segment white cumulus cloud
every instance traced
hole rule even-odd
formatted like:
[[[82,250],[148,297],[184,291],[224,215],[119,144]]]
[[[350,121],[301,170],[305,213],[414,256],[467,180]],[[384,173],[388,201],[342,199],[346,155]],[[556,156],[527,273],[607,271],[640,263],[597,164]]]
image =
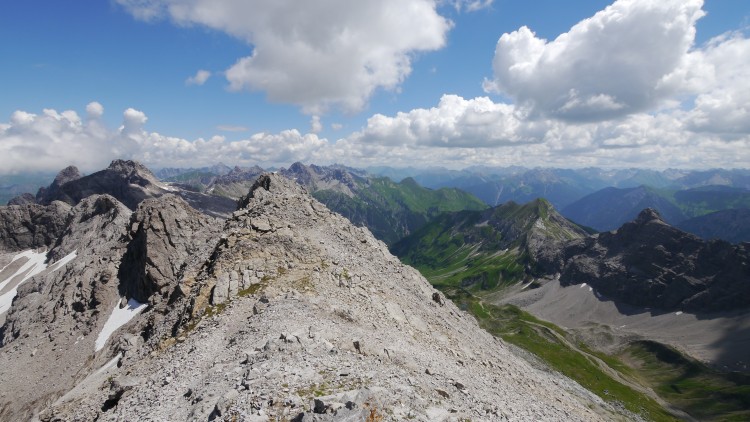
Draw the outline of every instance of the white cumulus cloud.
[[[513,32],[503,34],[498,41],[493,62],[494,79],[485,81],[485,89],[489,92],[499,92],[512,97],[518,106],[529,109],[533,114],[573,121],[595,121],[615,118],[657,107],[680,88],[671,82],[674,73],[680,70],[694,41],[696,21],[705,14],[701,8],[704,0],[618,0],[592,17],[579,22],[567,32],[550,41],[538,38],[532,30],[525,26]]]
[[[696,107],[690,110],[670,109],[654,114],[638,113],[602,122],[572,122],[551,118],[528,118],[512,104],[496,103],[484,97],[467,99],[454,95],[445,95],[436,107],[397,113],[393,116],[377,115],[370,118],[364,128],[331,146],[325,155],[338,157],[345,162],[360,165],[379,165],[410,166],[421,163],[459,168],[471,165],[510,165],[568,167],[598,166],[609,167],[679,168],[746,167],[750,160],[750,129],[726,136],[721,122],[701,128],[695,127],[694,116],[701,111],[702,103],[696,100]]]
[[[210,165],[221,162],[243,165],[259,164],[265,166],[285,165],[295,161],[326,161],[325,154],[328,142],[314,134],[303,134],[296,130],[285,130],[278,133],[257,133],[243,139],[231,141],[222,136],[214,136],[208,139],[189,140],[148,131],[146,125],[148,118],[144,112],[131,108],[126,109],[122,116],[122,124],[116,129],[107,128],[101,120],[103,108],[99,103],[91,103],[86,108],[89,117],[84,121],[72,109],[61,112],[46,108],[40,115],[19,110],[13,113],[8,123],[0,123],[0,174],[35,171],[57,171],[68,165],[76,165],[84,171],[89,172],[104,168],[115,158],[135,159],[153,168]]]
[[[686,86],[695,94],[694,106],[685,118],[689,127],[694,131],[718,133],[731,138],[750,133],[750,39],[745,38],[741,33],[729,33],[712,39],[706,46],[691,53],[687,59],[683,74],[687,75],[685,81]]]
[[[331,0],[323,2],[303,2],[287,0],[116,0],[136,18],[147,20],[166,18],[179,25],[198,25],[224,32],[248,43],[253,53],[238,59],[225,73],[231,90],[263,91],[271,101],[298,105],[308,114],[320,114],[333,106],[349,111],[359,111],[378,88],[395,90],[411,72],[411,62],[415,54],[442,48],[446,42],[446,35],[452,23],[437,13],[435,0]]]
[[[437,107],[429,109],[417,109],[406,112],[400,112],[391,117],[378,114],[368,119],[366,127],[361,131],[352,135],[353,139],[390,145],[405,143],[416,145],[439,147],[480,147],[512,145],[538,141],[533,137],[529,137],[523,130],[519,130],[520,122],[512,105],[492,102],[489,98],[483,97],[468,100],[456,95],[444,95]]]
[[[102,116],[104,112],[104,108],[103,107],[100,103],[96,102],[91,102],[86,106],[86,110],[88,117],[94,119],[98,118]]]

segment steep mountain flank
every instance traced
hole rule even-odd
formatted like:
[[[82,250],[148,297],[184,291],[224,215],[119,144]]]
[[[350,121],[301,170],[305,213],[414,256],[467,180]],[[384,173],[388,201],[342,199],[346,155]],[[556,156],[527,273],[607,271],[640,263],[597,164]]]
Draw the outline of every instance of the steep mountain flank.
[[[4,386],[0,404],[0,420],[29,419],[35,409],[53,400],[75,385],[76,377],[85,372],[94,349],[97,327],[101,327],[110,311],[119,301],[116,273],[122,247],[120,241],[129,220],[130,211],[111,196],[92,196],[81,201],[70,213],[70,221],[58,243],[46,256],[47,269],[18,285],[17,275],[9,280],[11,284],[16,283],[17,296],[8,310],[5,323],[0,330],[2,345],[0,356],[0,375]]]
[[[168,300],[170,295],[182,293],[175,290],[175,281],[183,278],[189,269],[199,267],[215,246],[221,227],[214,219],[207,217],[188,206],[180,197],[168,195],[158,199],[150,199],[143,201],[131,217],[130,229],[127,235],[128,247],[122,258],[118,276],[123,287],[123,294],[140,302],[146,302],[156,293],[164,300]]]
[[[733,243],[746,242],[750,242],[750,209],[729,209],[715,212],[683,221],[675,225],[679,229],[696,235],[706,240],[717,239],[722,239]]]
[[[67,229],[47,255],[47,269],[23,282],[2,329],[3,345],[0,349],[0,418],[5,420],[37,418],[41,420],[270,420],[421,420],[486,419],[607,420],[617,416],[612,408],[565,377],[531,366],[436,291],[415,270],[400,263],[365,229],[356,227],[309,196],[300,186],[277,175],[262,175],[218,234],[217,225],[189,208],[182,200],[168,195],[143,201],[133,213],[111,196],[94,195],[73,207]]]
[[[501,284],[518,281],[536,273],[536,263],[539,257],[555,253],[562,242],[587,235],[586,231],[558,214],[549,202],[541,198],[521,206],[512,202],[484,211],[464,211],[440,216],[412,235],[405,238],[392,247],[392,251],[405,262],[421,270],[435,285],[447,287],[466,287],[471,286],[485,290],[491,290]]]
[[[704,241],[695,236],[683,232],[665,223],[654,209],[645,209],[633,222],[627,223],[615,232],[608,232],[569,243],[556,258],[549,262],[549,269],[560,273],[560,282],[564,285],[587,283],[604,296],[635,306],[671,310],[694,312],[722,311],[750,307],[750,249],[747,244],[733,245],[723,241]]]

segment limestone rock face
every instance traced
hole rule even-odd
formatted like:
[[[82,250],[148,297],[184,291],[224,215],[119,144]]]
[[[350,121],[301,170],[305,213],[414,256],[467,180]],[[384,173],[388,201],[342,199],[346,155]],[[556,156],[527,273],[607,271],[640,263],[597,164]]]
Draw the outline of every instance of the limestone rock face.
[[[51,247],[62,233],[67,225],[67,219],[71,206],[62,202],[56,201],[46,206],[37,204],[11,205],[4,207],[0,207],[0,251],[19,251],[44,247]]]
[[[19,286],[17,293],[0,332],[0,378],[6,380],[0,400],[0,420],[26,420],[48,400],[54,400],[73,387],[78,379],[86,375],[92,367],[99,367],[106,356],[94,356],[94,341],[112,310],[120,301],[117,277],[118,266],[125,246],[122,241],[131,211],[112,197],[104,195],[86,198],[68,212],[68,224],[53,248],[47,254],[47,269]]]
[[[172,195],[167,195],[157,199],[149,199],[142,202],[132,216],[128,233],[128,246],[120,267],[119,278],[125,294],[141,302],[146,302],[154,293],[158,293],[164,299],[168,299],[188,270],[202,264],[215,245],[222,223],[194,210],[182,198]]]
[[[603,295],[635,306],[648,307],[669,311],[708,312],[750,308],[750,249],[748,244],[733,245],[723,241],[705,241],[693,235],[681,231],[665,223],[654,209],[645,209],[633,222],[627,223],[616,231],[602,233],[595,237],[576,240],[568,244],[558,256],[556,272],[561,273],[560,282],[564,285],[588,283]]]

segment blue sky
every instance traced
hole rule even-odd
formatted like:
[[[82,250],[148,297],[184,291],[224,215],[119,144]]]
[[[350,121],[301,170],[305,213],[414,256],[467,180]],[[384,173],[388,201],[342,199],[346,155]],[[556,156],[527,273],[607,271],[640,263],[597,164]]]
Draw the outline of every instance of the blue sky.
[[[475,164],[545,166],[747,167],[750,157],[742,152],[750,143],[743,114],[728,119],[725,109],[736,110],[747,100],[748,86],[736,86],[748,71],[750,52],[745,43],[750,22],[750,2],[735,0],[664,1],[671,7],[651,6],[649,0],[596,1],[427,1],[310,2],[301,7],[296,2],[179,0],[54,1],[29,0],[6,4],[0,18],[0,57],[0,150],[7,150],[1,165],[7,172],[62,167],[67,159],[83,167],[96,167],[118,154],[139,159],[153,166],[203,164],[220,160],[235,164],[283,165],[295,160],[321,163],[466,166]],[[591,72],[557,74],[542,67],[522,78],[509,70],[511,65],[546,58],[551,69],[576,62]],[[342,44],[350,53],[325,50],[340,45],[325,38],[341,36],[322,29],[342,26],[362,43]],[[513,56],[513,49],[544,38],[550,48],[536,57]],[[584,39],[597,31],[571,31],[589,17],[601,31],[595,40]],[[652,28],[673,20],[683,23],[657,33],[635,28],[652,21]],[[358,26],[356,6],[373,7],[364,29]],[[187,82],[200,70],[211,72],[203,84]],[[311,42],[297,51],[289,32]],[[256,49],[261,53],[249,66],[237,66],[238,61],[251,56]],[[500,54],[494,49],[503,33],[509,35]],[[732,73],[718,78],[714,69],[730,66]],[[569,42],[551,46],[558,36],[568,34]],[[92,101],[104,107],[102,111],[86,112]],[[683,77],[687,67],[704,70]],[[279,74],[294,83],[273,82]],[[317,59],[334,66],[316,68]],[[303,56],[311,48],[321,55]],[[597,42],[611,47],[596,51]],[[375,69],[361,69],[364,60]],[[234,79],[224,72],[236,68]],[[213,11],[220,3],[224,14]],[[686,145],[696,152],[685,154]]]

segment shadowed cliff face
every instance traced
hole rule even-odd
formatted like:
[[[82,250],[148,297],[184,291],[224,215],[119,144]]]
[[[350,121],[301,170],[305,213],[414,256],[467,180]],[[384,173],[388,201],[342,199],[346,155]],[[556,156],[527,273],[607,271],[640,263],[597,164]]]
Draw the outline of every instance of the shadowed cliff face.
[[[205,257],[215,244],[222,225],[215,220],[193,209],[182,198],[172,195],[166,195],[157,199],[149,199],[142,202],[131,216],[130,229],[127,235],[128,246],[119,269],[122,294],[127,297],[135,298],[138,302],[146,302],[154,294],[158,294],[165,301],[175,292],[176,284],[184,275],[190,261],[195,261],[197,257]]]
[[[636,306],[657,308],[664,310],[681,310],[697,313],[746,308],[750,307],[750,250],[747,244],[733,245],[723,241],[704,241],[693,235],[685,233],[665,223],[656,211],[647,208],[632,222],[624,224],[618,231],[602,233],[597,236],[569,242],[552,261],[548,269],[561,273],[560,280],[563,285],[588,283],[604,296]]]

